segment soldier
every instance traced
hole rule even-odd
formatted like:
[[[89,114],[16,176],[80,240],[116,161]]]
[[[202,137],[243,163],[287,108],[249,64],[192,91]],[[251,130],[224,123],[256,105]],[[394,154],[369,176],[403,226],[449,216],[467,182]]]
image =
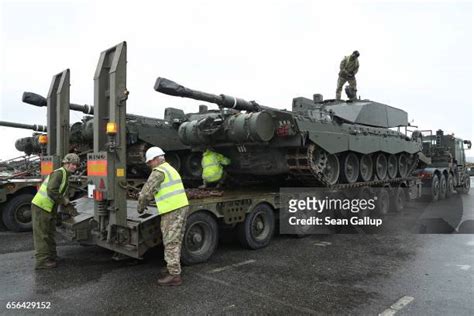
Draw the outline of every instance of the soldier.
[[[182,285],[180,258],[182,241],[185,229],[186,218],[188,211],[188,200],[179,174],[170,164],[165,161],[163,149],[156,147],[152,147],[147,150],[145,157],[147,165],[153,170],[139,195],[137,210],[140,214],[144,212],[150,200],[155,199],[158,211],[161,216],[161,229],[167,270],[164,276],[157,281],[159,285]]]
[[[202,167],[202,173],[203,185],[199,188],[207,188],[211,184],[216,184],[216,188],[221,188],[226,178],[226,174],[223,166],[226,166],[230,164],[230,159],[226,157],[221,154],[214,151],[210,148],[207,148],[203,154],[201,163]]]
[[[69,178],[70,174],[75,172],[80,163],[80,159],[78,155],[71,153],[65,156],[62,162],[64,166],[55,170],[44,180],[32,201],[32,212],[33,234],[36,263],[35,269],[48,269],[57,267],[57,255],[55,237],[55,229],[58,214],[57,213],[58,205],[61,204],[69,208],[75,208],[69,201],[68,194]]]
[[[359,63],[358,58],[360,55],[358,51],[354,51],[350,56],[345,56],[343,60],[341,61],[340,66],[340,70],[337,84],[336,95],[336,100],[341,100],[341,94],[342,88],[347,81],[350,86],[351,94],[350,99],[355,101],[357,89],[357,84],[355,76],[357,74],[359,67]]]

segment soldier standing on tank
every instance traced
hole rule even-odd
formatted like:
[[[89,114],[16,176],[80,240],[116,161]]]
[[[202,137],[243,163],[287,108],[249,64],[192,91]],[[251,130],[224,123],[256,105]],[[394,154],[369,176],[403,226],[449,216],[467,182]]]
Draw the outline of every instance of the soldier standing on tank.
[[[354,51],[350,56],[345,56],[340,64],[340,70],[338,79],[337,83],[336,96],[336,100],[341,100],[341,95],[342,89],[345,83],[348,82],[353,96],[350,100],[354,100],[356,97],[357,88],[357,84],[355,76],[357,74],[359,67],[359,63],[358,58],[360,55],[358,51]]]
[[[185,191],[180,175],[170,164],[166,162],[164,157],[165,153],[160,147],[152,147],[147,150],[145,157],[147,165],[152,169],[150,176],[140,192],[138,200],[137,212],[141,214],[146,208],[150,200],[155,199],[158,212],[161,216],[161,221],[160,223],[164,248],[164,257],[167,264],[167,270],[164,276],[157,281],[159,285],[182,285],[180,258],[182,241],[185,229],[189,203]]]
[[[69,201],[68,194],[69,176],[75,172],[80,163],[80,159],[78,155],[71,153],[65,156],[62,162],[64,166],[55,170],[44,180],[32,201],[32,205],[31,209],[32,213],[33,235],[36,261],[35,269],[48,269],[57,267],[57,255],[55,237],[55,231],[58,213],[57,215],[58,205],[62,204],[69,209],[74,209],[74,207]]]
[[[202,173],[203,185],[199,188],[207,188],[212,184],[216,184],[216,188],[220,188],[222,187],[226,177],[226,173],[223,167],[230,164],[230,159],[226,157],[221,154],[214,151],[210,148],[207,148],[203,154],[201,163],[202,169]]]

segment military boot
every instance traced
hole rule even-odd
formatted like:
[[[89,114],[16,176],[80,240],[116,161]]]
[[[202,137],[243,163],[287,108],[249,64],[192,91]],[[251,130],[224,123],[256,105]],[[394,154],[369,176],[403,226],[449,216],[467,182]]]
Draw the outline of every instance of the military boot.
[[[158,280],[158,284],[162,286],[178,286],[182,284],[182,279],[180,275],[171,275],[167,273],[167,274]]]
[[[35,267],[36,270],[46,269],[50,269],[58,267],[56,261],[52,260],[47,260],[46,262],[39,264],[38,263]]]

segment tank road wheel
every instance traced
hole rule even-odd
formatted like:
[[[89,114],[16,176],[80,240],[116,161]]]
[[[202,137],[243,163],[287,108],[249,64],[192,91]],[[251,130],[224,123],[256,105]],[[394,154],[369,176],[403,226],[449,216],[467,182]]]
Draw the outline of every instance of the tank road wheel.
[[[435,173],[432,178],[431,187],[431,198],[433,202],[438,201],[440,193],[440,185],[439,178]]]
[[[379,191],[376,202],[375,201],[376,209],[380,215],[384,215],[388,213],[390,206],[390,195],[387,189],[388,188],[382,187]]]
[[[34,196],[33,194],[25,193],[26,194],[21,194],[14,197],[4,206],[2,217],[3,221],[5,225],[9,230],[19,232],[28,231],[32,230],[31,203]]]
[[[176,153],[166,153],[165,158],[168,163],[172,166],[179,172],[181,172],[181,160],[178,154]]]
[[[388,167],[387,164],[387,160],[386,156],[382,153],[378,153],[375,160],[375,171],[376,175],[379,180],[383,180],[385,179],[387,175],[387,171]]]
[[[453,177],[451,173],[449,173],[447,179],[447,183],[446,196],[447,198],[451,197],[454,191],[454,181]]]
[[[181,254],[181,260],[183,264],[188,265],[204,262],[208,260],[214,252],[218,243],[218,229],[216,221],[210,214],[200,211],[202,212],[195,212],[188,216],[186,223],[186,228],[183,239]]]
[[[395,155],[390,155],[388,156],[387,165],[387,174],[389,179],[393,179],[396,178],[397,174],[398,165],[397,163],[397,159]]]
[[[401,178],[404,178],[408,176],[409,169],[410,165],[409,164],[409,160],[407,154],[403,153],[398,157],[398,164],[399,174]]]
[[[183,170],[186,174],[196,178],[201,178],[202,172],[201,159],[202,161],[202,153],[200,152],[192,152],[188,154],[184,160],[184,170]]]
[[[269,205],[262,203],[257,205],[256,205],[252,211],[246,215],[244,222],[240,223],[237,228],[238,232],[238,239],[242,246],[251,249],[257,249],[265,247],[269,244],[273,235],[275,227],[275,220],[273,210]]]
[[[343,171],[341,175],[342,181],[346,182],[347,183],[355,183],[357,180],[359,176],[359,161],[357,157],[354,152],[353,154],[352,152],[346,155],[343,160],[344,161],[342,171]]]
[[[404,208],[406,204],[407,198],[405,191],[405,189],[401,187],[397,187],[394,191],[391,203],[391,209],[395,212],[401,212]]]
[[[333,185],[337,183],[340,173],[340,168],[339,161],[338,157],[334,154],[327,154],[327,160],[325,168],[323,170],[323,174],[328,184]]]
[[[439,187],[439,199],[445,199],[447,195],[447,184],[446,177],[442,174],[440,174]]]
[[[373,175],[373,161],[371,156],[369,155],[362,155],[360,159],[360,164],[359,162],[360,170],[360,176],[362,180],[362,181],[367,182],[371,180]]]
[[[466,176],[463,183],[461,190],[460,188],[460,193],[464,194],[468,194],[470,189],[470,177],[468,176]]]

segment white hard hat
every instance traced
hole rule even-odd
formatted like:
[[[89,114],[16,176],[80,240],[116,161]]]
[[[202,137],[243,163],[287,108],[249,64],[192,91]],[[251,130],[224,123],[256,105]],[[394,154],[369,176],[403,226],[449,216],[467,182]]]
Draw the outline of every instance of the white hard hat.
[[[152,160],[156,157],[165,155],[164,151],[161,148],[157,147],[150,147],[146,152],[145,158],[146,162],[147,163]]]

